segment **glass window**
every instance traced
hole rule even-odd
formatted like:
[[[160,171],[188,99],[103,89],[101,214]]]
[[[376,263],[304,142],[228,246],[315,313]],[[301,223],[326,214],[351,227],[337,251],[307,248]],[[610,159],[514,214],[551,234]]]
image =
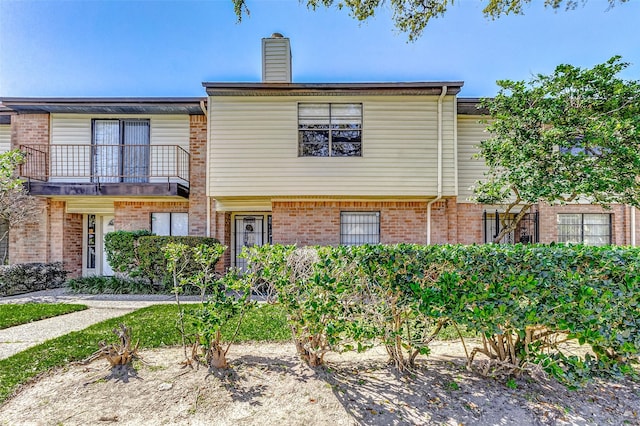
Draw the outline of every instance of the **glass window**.
[[[380,241],[380,212],[341,212],[341,227],[340,244],[345,245],[378,244]]]
[[[596,246],[611,244],[611,214],[558,214],[557,218],[558,230],[558,241],[570,243],[583,243],[589,245],[598,245]]]
[[[188,213],[151,213],[151,230],[154,235],[174,236],[188,236]]]
[[[312,156],[319,157],[362,156],[362,104],[335,104],[323,103],[313,104],[299,104],[299,156]]]

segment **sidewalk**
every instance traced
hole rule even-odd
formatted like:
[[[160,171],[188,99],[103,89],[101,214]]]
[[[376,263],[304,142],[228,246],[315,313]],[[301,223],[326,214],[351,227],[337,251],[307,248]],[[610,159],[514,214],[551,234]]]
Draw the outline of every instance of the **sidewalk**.
[[[50,339],[83,329],[98,322],[123,315],[154,304],[169,303],[174,303],[174,297],[170,295],[87,295],[67,293],[65,289],[54,289],[13,296],[0,297],[0,316],[2,311],[2,305],[8,303],[26,303],[30,302],[39,303],[70,303],[83,304],[89,306],[87,310],[76,312],[0,330],[0,359],[4,359],[24,350]],[[180,301],[198,300],[196,296],[186,297],[182,296]]]

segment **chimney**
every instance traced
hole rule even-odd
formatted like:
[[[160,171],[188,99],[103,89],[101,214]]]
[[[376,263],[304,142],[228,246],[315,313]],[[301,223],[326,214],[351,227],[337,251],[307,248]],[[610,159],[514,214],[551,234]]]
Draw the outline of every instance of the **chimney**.
[[[289,39],[278,33],[273,33],[270,38],[262,38],[262,56],[263,60],[262,67],[262,82],[267,83],[292,83],[291,66],[291,52]]]

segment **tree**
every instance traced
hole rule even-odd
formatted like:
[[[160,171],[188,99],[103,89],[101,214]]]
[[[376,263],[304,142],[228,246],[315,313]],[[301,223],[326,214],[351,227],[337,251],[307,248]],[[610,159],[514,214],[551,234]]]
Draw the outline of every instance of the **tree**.
[[[0,264],[5,264],[7,260],[9,230],[14,227],[30,221],[34,219],[40,211],[36,198],[29,195],[24,187],[22,180],[15,176],[15,172],[18,166],[24,162],[25,158],[25,154],[18,150],[14,150],[0,154],[0,221],[8,226],[0,232],[0,247],[4,248],[0,254]]]
[[[454,4],[456,0],[306,0],[306,4],[309,9],[315,10],[319,7],[335,7],[348,10],[351,16],[360,21],[364,21],[374,16],[376,12],[387,4],[392,11],[394,24],[399,30],[408,34],[409,41],[414,41],[421,36],[424,29],[432,18],[437,18],[444,15],[448,7]],[[510,14],[524,14],[523,7],[530,4],[532,0],[484,0],[483,14],[487,17],[494,19]],[[544,6],[557,10],[563,8],[567,10],[573,10],[581,3],[586,3],[586,0],[544,0]],[[232,0],[239,23],[245,15],[249,15],[249,9],[247,5],[247,0]],[[629,1],[627,0],[607,0],[610,7]],[[305,0],[298,0],[302,3]]]
[[[628,66],[618,55],[588,70],[569,65],[559,65],[551,75],[538,75],[529,82],[504,80],[497,82],[500,87],[497,97],[482,100],[491,117],[487,130],[494,136],[480,143],[478,157],[484,160],[489,169],[484,180],[478,182],[474,188],[476,202],[488,204],[508,204],[505,217],[517,206],[523,206],[510,226],[503,222],[496,242],[513,230],[532,205],[539,203],[560,204],[582,199],[606,207],[615,202],[640,207],[640,81],[623,81],[617,75]]]

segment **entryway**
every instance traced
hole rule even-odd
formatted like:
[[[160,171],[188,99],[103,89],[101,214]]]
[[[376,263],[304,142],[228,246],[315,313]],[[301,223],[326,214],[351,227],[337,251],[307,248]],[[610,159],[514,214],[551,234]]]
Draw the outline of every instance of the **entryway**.
[[[107,261],[106,251],[104,247],[104,236],[108,233],[114,231],[114,215],[108,215],[86,214],[83,219],[83,236],[84,240],[83,249],[83,276],[101,275],[108,276],[114,275],[114,272]]]
[[[267,213],[262,214],[240,215],[234,215],[233,242],[233,253],[234,265],[244,271],[246,267],[246,259],[241,258],[240,255],[244,247],[261,246],[266,243],[271,243],[271,222],[272,216]]]

